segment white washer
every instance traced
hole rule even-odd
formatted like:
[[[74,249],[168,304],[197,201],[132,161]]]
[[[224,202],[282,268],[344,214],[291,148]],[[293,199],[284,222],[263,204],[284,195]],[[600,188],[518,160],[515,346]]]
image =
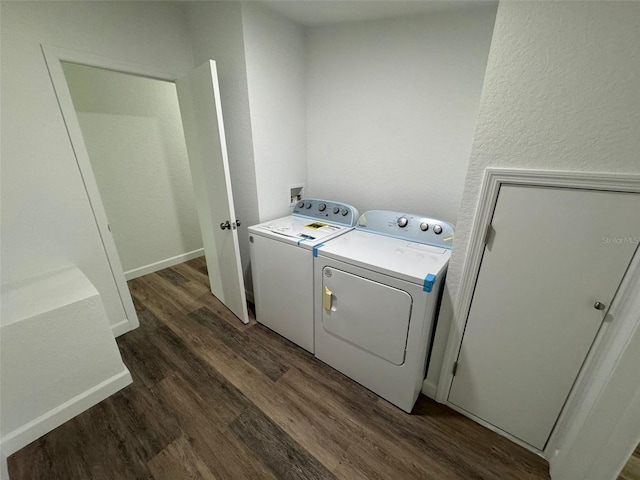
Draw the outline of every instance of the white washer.
[[[310,352],[314,352],[313,305],[313,257],[317,252],[317,247],[327,241],[352,230],[358,218],[358,213],[355,208],[347,204],[317,199],[305,199],[296,204],[290,216],[249,227],[250,253],[255,304],[257,321]]]
[[[453,242],[454,228],[449,223],[417,215],[377,210],[367,212],[360,217],[356,229],[329,242],[317,250],[319,255],[314,259],[315,297],[315,356],[407,412],[411,411],[420,391],[425,374],[434,320]]]

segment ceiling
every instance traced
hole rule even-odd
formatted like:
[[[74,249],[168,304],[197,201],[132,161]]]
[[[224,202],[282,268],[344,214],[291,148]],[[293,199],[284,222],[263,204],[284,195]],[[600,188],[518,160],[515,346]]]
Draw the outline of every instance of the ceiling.
[[[290,20],[308,27],[357,21],[364,21],[434,13],[481,4],[485,6],[497,4],[497,0],[262,0],[261,2]]]

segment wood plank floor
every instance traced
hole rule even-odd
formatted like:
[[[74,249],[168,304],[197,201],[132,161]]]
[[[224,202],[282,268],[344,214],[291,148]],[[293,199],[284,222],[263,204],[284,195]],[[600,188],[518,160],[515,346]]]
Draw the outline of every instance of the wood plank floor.
[[[202,257],[129,282],[142,327],[118,338],[118,345],[134,379],[134,383],[8,458],[11,479],[320,479],[549,479],[546,461],[443,406],[421,396],[412,415],[408,415],[254,321],[245,327],[209,293],[204,262]]]

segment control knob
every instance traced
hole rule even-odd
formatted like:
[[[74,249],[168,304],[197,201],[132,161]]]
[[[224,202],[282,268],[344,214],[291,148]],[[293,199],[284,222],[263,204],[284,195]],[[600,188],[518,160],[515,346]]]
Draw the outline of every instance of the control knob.
[[[422,222],[420,225],[420,229],[423,231],[427,231],[429,228],[429,224],[426,222]]]
[[[341,211],[341,215],[344,216],[346,216],[349,212],[350,211],[346,208],[343,208]]]
[[[406,227],[408,223],[408,219],[405,217],[403,216],[397,219],[397,225],[401,228],[402,228]]]
[[[303,208],[305,204],[305,203],[301,201],[301,203],[300,201],[297,205],[298,208]]]
[[[305,205],[306,210],[307,209],[310,209],[312,205],[311,202],[307,202]]]
[[[323,211],[326,209],[326,204],[324,203],[320,203],[318,207],[318,210],[322,212]]]
[[[443,229],[442,230],[442,226],[439,225],[435,225],[433,228],[434,233],[438,235],[442,233]]]
[[[340,208],[336,206],[337,207],[333,207],[333,214],[338,214],[340,212]]]

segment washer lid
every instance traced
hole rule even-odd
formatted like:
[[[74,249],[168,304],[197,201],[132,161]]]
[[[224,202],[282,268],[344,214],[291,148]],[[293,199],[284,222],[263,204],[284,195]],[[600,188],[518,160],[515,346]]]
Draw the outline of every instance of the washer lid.
[[[427,287],[425,282],[429,274],[436,276],[443,273],[446,269],[451,252],[448,248],[434,246],[418,243],[359,230],[354,230],[332,240],[317,249],[318,256],[330,258],[371,270]]]
[[[326,241],[353,229],[353,227],[342,225],[338,225],[308,218],[296,216],[288,216],[282,218],[249,227],[250,233],[272,238],[276,240],[310,249]]]

